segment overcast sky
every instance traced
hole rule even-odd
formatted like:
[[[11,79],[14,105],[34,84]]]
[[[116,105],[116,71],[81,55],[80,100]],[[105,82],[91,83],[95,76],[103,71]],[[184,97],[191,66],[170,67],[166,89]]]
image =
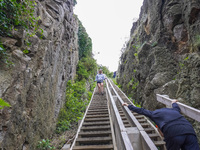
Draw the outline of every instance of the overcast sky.
[[[78,17],[85,27],[88,34],[92,40],[93,46],[93,50],[94,58],[97,59],[97,63],[108,67],[110,71],[116,71],[118,67],[119,59],[123,45],[128,39],[130,34],[131,27],[133,22],[139,18],[140,9],[144,0],[77,0],[77,4],[74,9],[74,13],[79,16]]]

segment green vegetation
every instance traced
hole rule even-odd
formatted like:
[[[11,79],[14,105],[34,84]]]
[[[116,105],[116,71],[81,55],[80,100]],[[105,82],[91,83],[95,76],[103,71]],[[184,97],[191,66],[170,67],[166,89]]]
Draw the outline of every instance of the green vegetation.
[[[113,83],[119,87],[119,88],[123,87],[121,85],[117,83],[116,78],[112,78]]]
[[[189,57],[187,57],[183,60],[185,61],[189,59]]]
[[[92,57],[92,41],[90,37],[88,35],[85,28],[83,26],[80,20],[79,21],[79,26],[78,33],[78,37],[79,53],[79,58],[80,60],[85,57]]]
[[[38,21],[41,18],[39,17],[35,17],[34,12],[35,6],[38,4],[34,1],[30,0],[25,0],[21,1],[17,0],[0,0],[0,36],[5,37],[7,36],[12,37],[11,31],[14,30],[18,30],[18,28],[26,30],[26,39],[28,39],[28,37],[32,37],[37,32],[39,28]],[[4,48],[4,47],[0,41],[0,61],[9,65],[13,63],[10,60],[9,62],[8,56],[6,52],[6,48]],[[22,51],[25,53],[29,53],[30,52],[26,49]],[[28,42],[24,43],[28,46],[30,46],[31,43],[30,42],[26,43]],[[41,30],[40,28],[41,32],[43,32],[42,28]]]
[[[92,58],[92,42],[81,22],[80,20],[79,22],[78,40],[79,48],[79,61],[77,67],[76,73],[76,77],[74,81],[69,80],[67,83],[66,92],[66,102],[64,106],[60,111],[59,115],[56,129],[56,133],[60,133],[70,129],[73,124],[77,124],[78,120],[82,119],[83,116],[85,112],[87,106],[90,100],[92,95],[92,92],[97,84],[94,81],[95,77],[97,73],[97,68],[99,68],[103,69],[104,75],[105,73],[108,77],[112,77],[112,73],[110,73],[107,67],[103,66],[97,66],[97,65],[96,61]],[[88,82],[89,84],[89,89],[86,88],[86,82],[88,86]]]
[[[15,0],[0,0],[0,35],[3,36],[11,36],[10,31],[14,28],[18,26],[23,27],[27,31],[31,28],[36,28],[37,31],[38,25],[37,20],[40,18],[34,17],[34,9],[35,5],[37,5],[35,1],[25,0],[21,1]]]
[[[3,109],[5,107],[11,107],[9,103],[5,102],[1,97],[0,99],[0,109]]]
[[[88,80],[91,74],[92,76],[96,75],[97,66],[96,62],[93,58],[89,57],[83,57],[79,62],[77,66],[77,77],[78,81],[84,80]]]
[[[102,69],[104,74],[106,74],[107,77],[112,78],[113,74],[113,72],[110,72],[108,68],[105,66],[100,66],[102,67],[98,67]]]
[[[13,62],[11,61],[10,60],[8,54],[7,55],[6,50],[2,44],[0,44],[0,62],[1,62],[5,64],[6,64],[7,67],[11,66],[12,64],[13,66]]]
[[[96,61],[92,58],[92,42],[81,22],[79,21],[78,41],[79,45],[79,61],[77,67],[76,74],[77,72],[76,77],[74,81],[69,80],[67,84],[66,91],[66,102],[64,106],[61,110],[59,114],[57,126],[56,131],[56,133],[60,133],[69,129],[70,129],[71,125],[73,124],[77,124],[78,120],[82,119],[83,116],[87,106],[91,98],[93,89],[97,85],[94,83],[94,79],[96,74],[97,69],[97,65]],[[89,83],[90,86],[89,89],[86,89],[86,83]]]
[[[42,139],[42,141],[39,141],[39,142],[37,146],[38,149],[41,150],[53,150],[56,148],[52,146],[51,147],[50,140],[48,139],[44,140],[46,139]]]
[[[77,80],[73,83],[70,79],[67,84],[66,95],[66,102],[64,108],[62,108],[59,114],[59,118],[58,120],[56,132],[59,133],[60,133],[69,129],[73,123],[77,123],[78,121],[78,120],[82,119],[83,116],[90,99],[91,99],[92,93],[91,91],[87,91],[85,83],[82,79],[82,81],[79,81]]]
[[[134,90],[138,87],[136,86],[140,83],[137,81],[136,82],[134,78],[132,78],[127,85],[127,89],[128,88],[131,86],[132,86],[132,90]]]
[[[133,104],[137,107],[141,108],[141,105],[134,100],[132,100]]]
[[[139,61],[138,56],[138,49],[142,46],[139,44],[135,45],[133,45],[131,46],[135,49],[136,53],[134,53],[134,55],[137,61]]]
[[[185,57],[180,63],[179,61],[179,71],[183,70],[183,68],[184,70],[186,66],[185,66],[187,61],[189,58],[189,56]]]
[[[136,102],[134,99],[131,98],[134,96],[130,95],[127,97],[131,100],[129,101],[133,101],[131,102],[137,107],[141,108],[141,104]]]

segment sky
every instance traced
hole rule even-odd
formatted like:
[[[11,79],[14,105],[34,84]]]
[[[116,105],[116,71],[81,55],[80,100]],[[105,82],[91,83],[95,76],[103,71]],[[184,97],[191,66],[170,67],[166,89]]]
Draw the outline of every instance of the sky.
[[[140,9],[144,0],[77,0],[77,3],[74,9],[74,13],[79,16],[78,17],[81,22],[86,29],[86,31],[91,39],[92,39],[93,49],[94,58],[96,59],[98,64],[105,66],[112,72],[117,71],[119,62],[119,59],[121,55],[121,50],[124,44],[128,40],[130,36],[130,32],[133,22],[139,18]]]

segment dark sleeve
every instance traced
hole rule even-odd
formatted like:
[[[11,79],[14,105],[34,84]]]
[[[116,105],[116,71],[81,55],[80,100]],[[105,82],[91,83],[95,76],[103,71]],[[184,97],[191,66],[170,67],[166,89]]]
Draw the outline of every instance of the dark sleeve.
[[[151,118],[152,114],[152,111],[147,110],[143,108],[139,108],[132,105],[128,105],[128,108],[133,111],[139,114],[141,114]]]
[[[180,108],[177,103],[173,103],[172,105],[173,109],[179,112],[180,112]]]

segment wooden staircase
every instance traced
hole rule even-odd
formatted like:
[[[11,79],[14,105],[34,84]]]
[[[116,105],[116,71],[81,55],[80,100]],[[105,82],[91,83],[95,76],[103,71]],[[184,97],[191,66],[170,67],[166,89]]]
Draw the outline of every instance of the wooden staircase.
[[[109,113],[107,104],[107,100],[105,95],[99,95],[97,92],[94,96],[83,122],[82,126],[78,135],[78,137],[74,146],[72,149],[75,150],[112,150],[114,149],[111,128]]]

